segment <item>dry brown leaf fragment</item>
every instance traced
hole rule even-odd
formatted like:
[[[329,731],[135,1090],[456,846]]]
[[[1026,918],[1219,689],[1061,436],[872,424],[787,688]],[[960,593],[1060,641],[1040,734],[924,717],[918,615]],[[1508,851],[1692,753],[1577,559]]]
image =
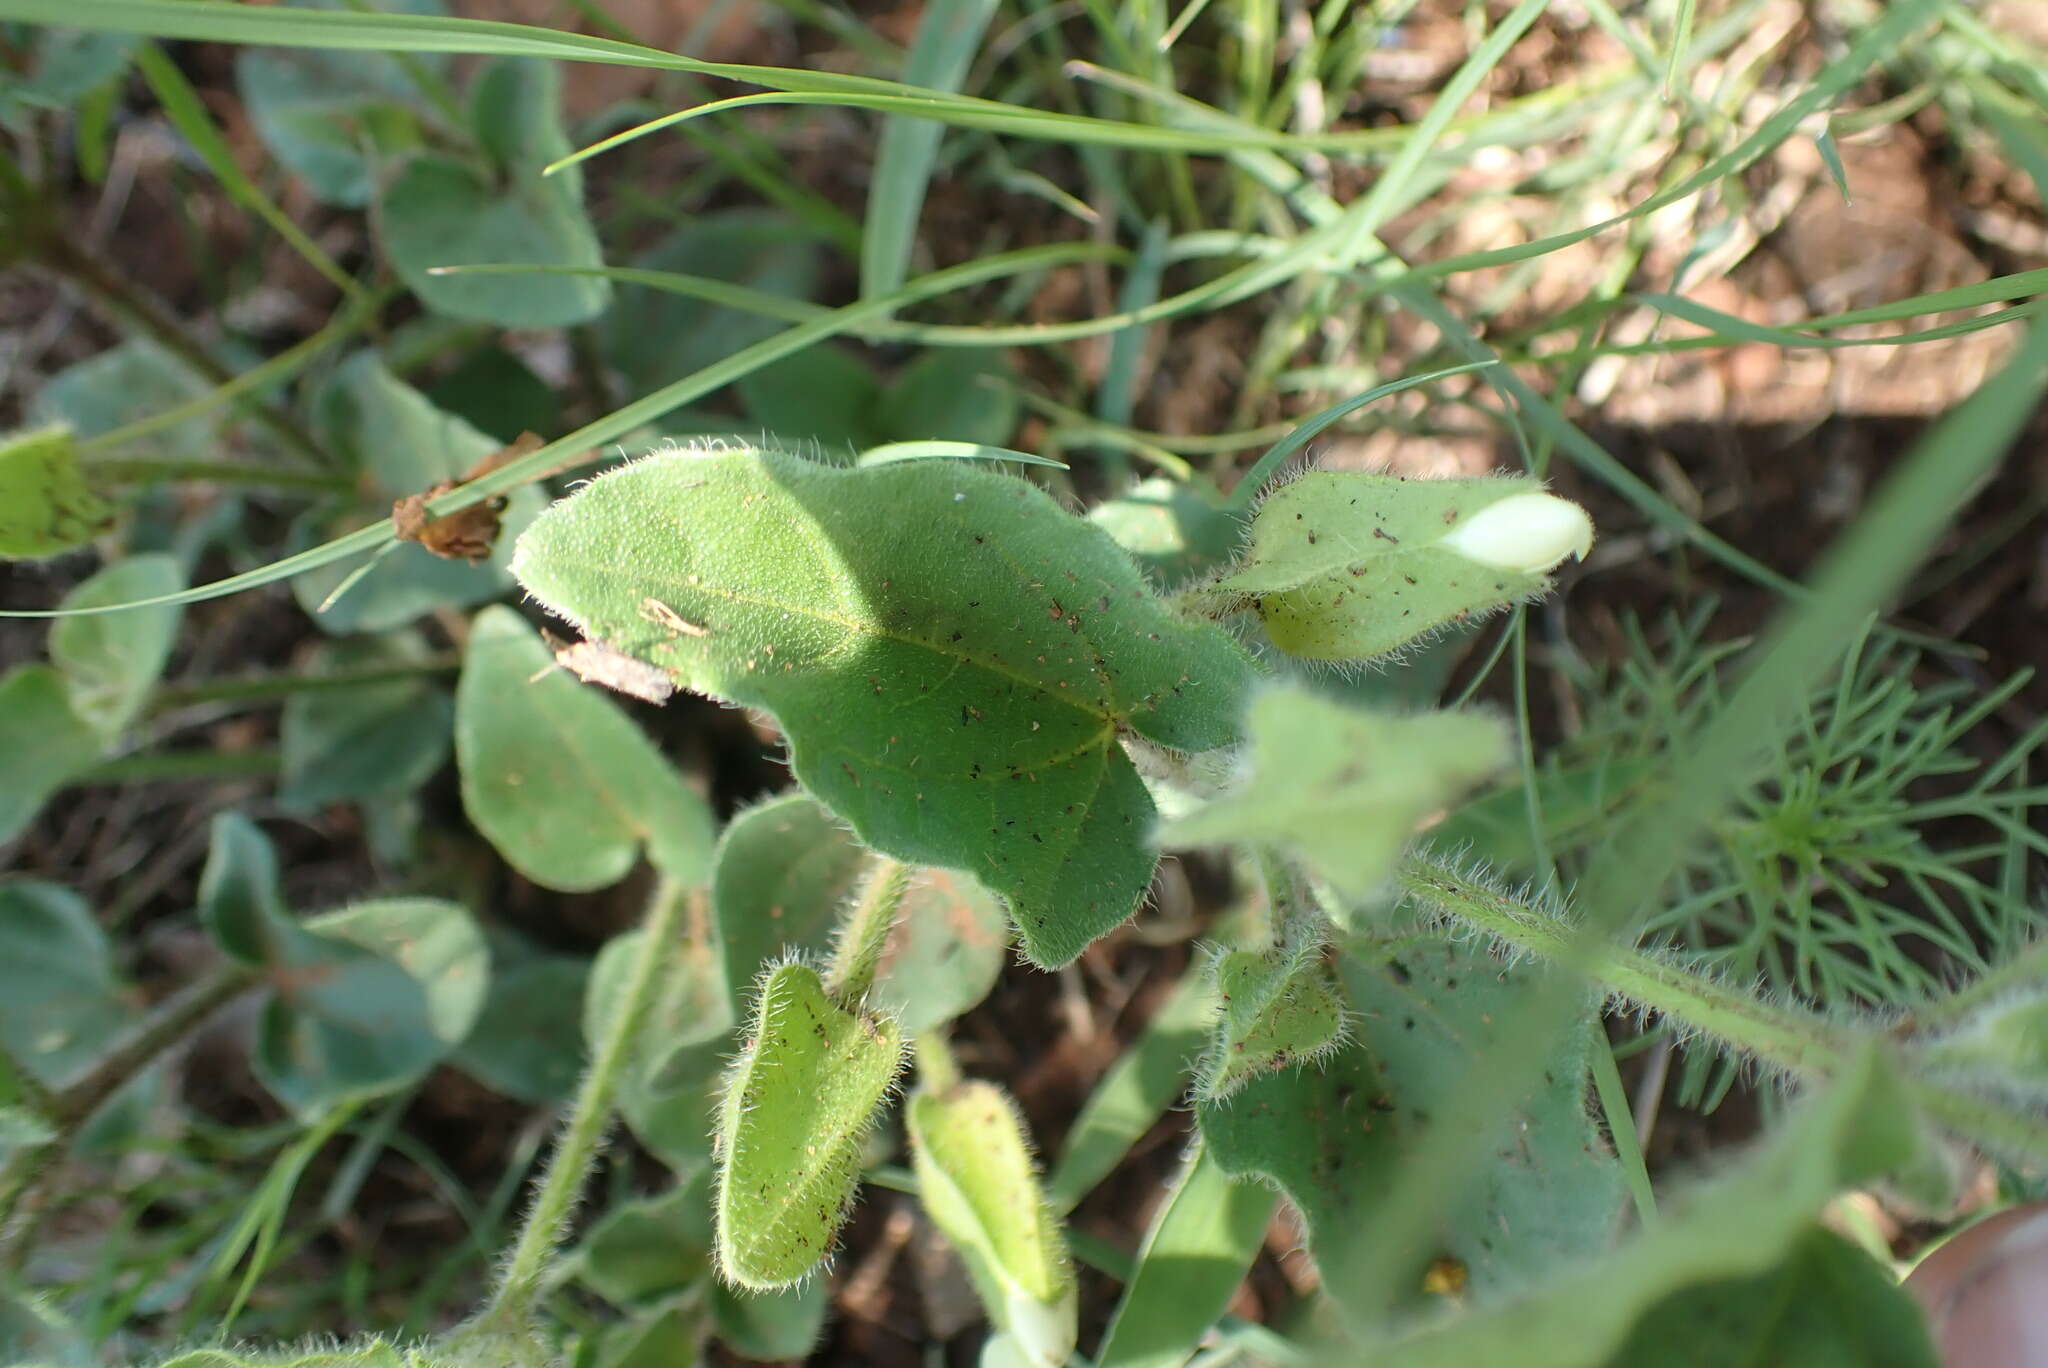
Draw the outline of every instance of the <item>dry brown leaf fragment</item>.
[[[553,653],[556,663],[582,680],[657,705],[664,704],[677,692],[673,679],[659,667],[624,653],[601,641],[591,640],[568,643],[543,630],[543,636]]]
[[[531,432],[524,432],[511,443],[477,461],[458,481],[440,481],[426,490],[395,500],[391,517],[398,540],[417,543],[435,555],[449,559],[461,559],[475,564],[489,557],[499,533],[505,498],[492,498],[439,517],[428,514],[426,503],[545,446],[544,439]]]

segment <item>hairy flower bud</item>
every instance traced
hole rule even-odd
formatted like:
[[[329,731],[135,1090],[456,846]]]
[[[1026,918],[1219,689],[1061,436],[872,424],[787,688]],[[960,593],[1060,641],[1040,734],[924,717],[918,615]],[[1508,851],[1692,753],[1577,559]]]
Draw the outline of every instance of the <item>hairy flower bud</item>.
[[[1512,494],[1487,505],[1443,537],[1439,545],[1469,559],[1489,566],[1535,574],[1545,573],[1569,555],[1582,560],[1593,544],[1593,525],[1585,510],[1573,502],[1542,492]]]

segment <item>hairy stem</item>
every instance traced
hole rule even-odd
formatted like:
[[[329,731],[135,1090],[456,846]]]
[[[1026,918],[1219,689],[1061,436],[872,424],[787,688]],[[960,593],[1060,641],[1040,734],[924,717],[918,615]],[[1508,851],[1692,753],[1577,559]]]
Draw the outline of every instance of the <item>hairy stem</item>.
[[[856,1008],[872,987],[907,890],[910,870],[906,865],[883,856],[875,856],[859,896],[840,931],[824,986],[829,994],[842,1007]]]
[[[105,1102],[170,1049],[183,1041],[212,1014],[258,983],[258,975],[241,964],[224,964],[174,994],[115,1044],[80,1076],[56,1091],[44,1091],[39,1111],[56,1132],[50,1141],[16,1151],[0,1169],[0,1266],[12,1266],[17,1251],[26,1251],[21,1240],[36,1193],[72,1140]],[[30,1083],[30,1076],[17,1069],[17,1076]]]
[[[1843,1065],[1848,1043],[1840,1029],[1807,1012],[1762,1003],[1740,991],[1662,957],[1615,945],[1586,945],[1575,926],[1470,877],[1445,860],[1423,852],[1404,861],[1395,876],[1403,894],[1426,907],[1468,925],[1517,950],[1580,973],[1618,997],[1729,1044],[1774,1067],[1805,1077],[1830,1076]]]
[[[477,1323],[494,1322],[499,1330],[523,1325],[540,1293],[544,1276],[610,1128],[614,1098],[664,974],[676,964],[684,939],[681,933],[687,904],[703,893],[666,876],[658,885],[646,917],[643,944],[619,1002],[578,1089],[560,1139],[549,1160],[491,1302]]]

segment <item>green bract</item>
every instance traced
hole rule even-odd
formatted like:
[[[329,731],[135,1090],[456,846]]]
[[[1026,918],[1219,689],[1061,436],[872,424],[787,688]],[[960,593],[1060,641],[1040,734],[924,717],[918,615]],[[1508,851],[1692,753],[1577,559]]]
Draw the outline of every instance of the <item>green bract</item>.
[[[1344,1010],[1325,960],[1327,945],[1311,920],[1302,917],[1289,928],[1284,942],[1264,951],[1231,951],[1216,958],[1213,971],[1220,1012],[1214,1040],[1199,1072],[1196,1091],[1201,1100],[1223,1099],[1263,1073],[1318,1059],[1338,1045],[1344,1029]]]
[[[1458,537],[1463,524],[1497,502],[1540,495],[1540,484],[1528,476],[1419,481],[1361,473],[1312,472],[1270,495],[1253,519],[1249,551],[1235,570],[1193,594],[1198,601],[1252,609],[1277,647],[1293,655],[1312,659],[1354,660],[1389,654],[1415,639],[1535,596],[1549,587],[1546,571],[1567,553],[1583,554],[1592,537],[1582,512],[1583,540],[1552,511],[1564,502],[1542,496],[1527,519],[1511,519],[1477,539]]]
[[[52,427],[0,439],[0,557],[42,558],[77,548],[111,523],[111,509],[86,483],[69,430]]]
[[[815,969],[793,962],[771,970],[761,981],[749,1040],[728,1077],[718,1119],[716,1252],[720,1274],[738,1286],[765,1290],[792,1285],[805,1279],[829,1253],[858,1176],[861,1140],[903,1062],[903,1039],[891,1021],[840,1007],[829,998]]]
[[[965,869],[1007,901],[1032,960],[1058,966],[1133,913],[1156,859],[1145,838],[1154,809],[1119,740],[1128,732],[1173,749],[1201,751],[1233,741],[1238,700],[1250,679],[1250,659],[1216,627],[1181,621],[1160,604],[1109,538],[1024,481],[939,461],[839,470],[774,451],[748,449],[660,455],[603,475],[541,516],[520,540],[514,571],[532,594],[597,640],[654,663],[699,692],[773,712],[787,735],[796,776],[875,848],[907,862]]]

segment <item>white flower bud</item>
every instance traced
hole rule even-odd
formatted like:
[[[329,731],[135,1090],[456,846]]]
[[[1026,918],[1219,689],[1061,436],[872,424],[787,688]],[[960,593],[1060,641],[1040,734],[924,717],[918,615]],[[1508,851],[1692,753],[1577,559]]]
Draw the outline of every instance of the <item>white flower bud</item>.
[[[1546,573],[1568,555],[1581,560],[1590,551],[1594,536],[1591,520],[1583,508],[1572,502],[1543,492],[1517,493],[1491,503],[1456,527],[1438,544],[1470,560],[1490,566],[1534,574]]]

